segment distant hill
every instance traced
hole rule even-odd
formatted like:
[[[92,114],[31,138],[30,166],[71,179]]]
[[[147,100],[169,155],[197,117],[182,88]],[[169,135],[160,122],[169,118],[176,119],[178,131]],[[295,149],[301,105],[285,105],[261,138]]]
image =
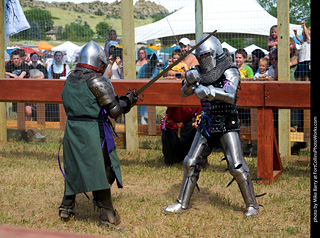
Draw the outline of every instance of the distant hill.
[[[78,4],[70,2],[54,2],[50,3],[39,0],[20,0],[20,3],[23,8],[28,7],[35,7],[44,9],[49,8],[57,8],[81,13],[92,14],[101,16],[114,17],[121,17],[121,1],[116,0],[116,1],[112,3],[102,2],[96,1],[88,3],[80,3]],[[164,7],[153,2],[148,1],[144,0],[140,0],[135,3],[134,9],[134,17],[138,19],[143,19],[152,17],[156,15],[163,14],[169,14],[169,11]]]

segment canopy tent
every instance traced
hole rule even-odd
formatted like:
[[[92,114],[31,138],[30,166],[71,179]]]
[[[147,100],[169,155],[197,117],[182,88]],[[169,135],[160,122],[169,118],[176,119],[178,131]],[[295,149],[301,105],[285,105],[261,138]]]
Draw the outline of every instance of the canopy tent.
[[[277,18],[273,17],[258,4],[256,0],[244,0],[240,1],[236,0],[203,0],[203,32],[212,32],[217,29],[216,35],[218,38],[223,37],[245,37],[268,36],[270,35],[270,27],[277,24]],[[188,37],[194,39],[195,31],[195,4],[192,3],[187,6],[164,18],[156,22],[135,28],[135,41],[136,43],[158,38],[162,40],[163,44],[170,45],[183,37]],[[297,29],[299,34],[301,31],[301,26],[290,24],[290,36],[293,36],[293,29]]]
[[[54,51],[61,51],[65,52],[69,51],[78,52],[80,51],[81,47],[69,41],[67,41],[62,44],[52,48],[51,50]]]
[[[39,55],[44,55],[44,54],[29,47],[24,47],[21,49],[25,50],[25,53],[28,54],[34,53],[34,52],[38,54]]]
[[[250,54],[256,49],[259,49],[263,51],[266,55],[270,53],[266,50],[262,48],[261,48],[258,46],[254,44],[253,44],[249,46],[244,48],[246,50],[247,54],[251,55]]]
[[[67,57],[67,61],[70,62],[74,62],[78,53],[80,52],[81,48],[81,47],[69,41],[66,41],[66,42],[51,49],[53,51],[57,51],[66,52]]]
[[[223,48],[229,49],[227,50],[231,53],[234,53],[237,49],[228,44],[229,43],[224,42],[220,45],[222,45],[222,49]]]
[[[55,46],[48,44],[50,43],[44,42],[46,41],[42,41],[37,44],[39,50],[50,50]]]

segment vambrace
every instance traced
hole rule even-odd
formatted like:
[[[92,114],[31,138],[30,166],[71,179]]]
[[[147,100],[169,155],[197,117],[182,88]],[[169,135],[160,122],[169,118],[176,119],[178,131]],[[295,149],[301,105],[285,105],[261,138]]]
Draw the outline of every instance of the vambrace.
[[[136,103],[138,99],[138,96],[133,92],[129,93],[128,93],[118,99],[118,96],[115,97],[115,100],[111,101],[113,102],[107,105],[107,109],[109,113],[110,116],[115,119],[121,115],[122,114],[128,113],[130,110]]]
[[[190,96],[195,92],[193,90],[194,86],[190,84],[185,80],[183,80],[182,83],[181,92],[181,96],[182,98]]]
[[[186,79],[182,82],[181,95],[182,99],[184,97],[187,97],[193,94],[193,89],[195,85],[199,84],[200,80],[200,75],[197,68],[194,68],[187,71],[186,71],[185,75]]]
[[[112,102],[105,106],[104,107],[107,111],[109,116],[114,119],[116,119],[121,115],[124,113],[125,113],[125,109],[126,109],[128,105],[127,104],[124,100],[119,99],[117,95]]]

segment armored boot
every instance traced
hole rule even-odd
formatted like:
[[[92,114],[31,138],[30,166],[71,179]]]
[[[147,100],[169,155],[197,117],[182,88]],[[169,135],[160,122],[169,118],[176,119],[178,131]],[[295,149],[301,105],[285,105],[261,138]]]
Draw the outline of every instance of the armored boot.
[[[199,177],[199,173],[198,173],[191,177],[184,177],[182,183],[179,195],[176,203],[165,207],[163,209],[164,212],[179,213],[190,208],[190,200],[195,188]]]
[[[93,191],[94,200],[94,204],[98,207],[100,211],[99,220],[99,224],[107,228],[111,226],[116,226],[121,223],[120,217],[117,211],[113,208],[110,189],[104,189],[106,190]]]
[[[76,195],[72,195],[68,196],[64,196],[62,202],[62,203],[59,208],[59,217],[64,221],[68,221],[72,215],[75,215],[74,207],[75,205],[75,199]]]
[[[241,181],[243,182],[238,182],[238,185],[240,189],[241,193],[246,205],[246,210],[244,214],[248,217],[258,215],[259,211],[259,205],[256,200],[255,194],[252,181],[250,177],[250,175],[248,172],[246,180]]]

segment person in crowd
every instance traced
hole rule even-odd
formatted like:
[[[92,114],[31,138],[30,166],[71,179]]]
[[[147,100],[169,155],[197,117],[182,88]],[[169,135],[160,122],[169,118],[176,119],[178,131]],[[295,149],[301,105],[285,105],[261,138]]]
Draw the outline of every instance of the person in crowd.
[[[290,81],[296,81],[296,79],[294,73],[298,64],[299,60],[299,52],[296,47],[296,44],[294,39],[290,37],[290,48],[289,46],[290,54]]]
[[[108,59],[110,55],[109,51],[109,47],[112,45],[110,44],[112,41],[117,43],[118,46],[120,44],[121,40],[120,38],[117,38],[117,35],[116,30],[112,29],[111,29],[108,34],[108,37],[110,38],[106,39],[106,40],[104,48],[104,51],[106,55],[107,59]]]
[[[185,71],[189,70],[189,69],[188,65],[184,62],[183,61],[178,64],[179,65],[174,66],[171,70],[168,71],[166,76],[170,76],[174,77],[178,79],[185,78]],[[180,49],[177,49],[172,51],[171,60],[169,64],[169,65],[171,64],[180,58],[182,53]]]
[[[66,79],[66,78],[70,72],[70,68],[63,58],[63,53],[60,51],[56,51],[54,54],[54,58],[52,63],[48,69],[48,78],[51,79]]]
[[[30,54],[30,66],[29,64],[30,76],[31,78],[42,79],[48,79],[48,72],[46,68],[47,67],[45,67],[39,63],[39,55],[35,52]],[[38,72],[36,71],[31,71],[36,69],[38,70],[40,75],[32,75],[33,73],[31,72]]]
[[[7,65],[6,63],[5,70],[6,70],[5,75],[11,78],[21,79],[24,78],[29,78],[29,69],[28,65],[23,62],[22,61],[20,55],[20,50],[16,50],[11,53],[11,63],[10,61]]]
[[[247,53],[244,49],[240,48],[241,49],[236,50],[235,55],[236,59],[235,60],[239,70],[241,79],[250,79],[254,78],[254,74],[252,68],[244,63],[247,59]],[[239,109],[239,115],[241,122],[245,124],[247,126],[249,126],[251,121],[250,114],[250,109]],[[246,147],[244,151],[244,155],[249,155],[253,152],[253,147],[251,139],[249,139]]]
[[[153,78],[159,74],[159,70],[157,66],[159,59],[158,55],[156,53],[152,53],[154,54],[151,54],[149,61],[141,67],[138,73],[136,78],[138,79],[145,78]]]
[[[111,55],[109,57],[109,63],[105,72],[104,75],[105,76],[110,79],[123,79],[124,77],[123,70],[122,53],[122,49],[120,48],[115,48]]]
[[[142,66],[143,66],[148,63],[147,58],[147,52],[145,47],[143,45],[138,51],[138,60],[136,62],[136,74],[138,74],[138,73]]]
[[[290,130],[292,132],[302,132],[303,130],[304,115],[304,111],[300,109],[291,109],[290,112],[290,117],[291,125]],[[290,39],[290,81],[296,81],[297,79],[295,75],[295,73],[297,66],[299,62],[299,53],[296,47],[295,39],[291,38]],[[301,149],[303,149],[307,147],[307,143],[305,142],[294,142],[293,146],[291,148],[291,154],[294,155],[298,155]]]
[[[54,53],[54,57],[52,63],[47,70],[48,70],[48,78],[51,79],[66,79],[70,72],[70,68],[63,58],[63,54],[61,51],[57,51]],[[49,121],[59,121],[60,116],[59,115],[59,104],[47,104],[45,105],[46,109],[46,120]]]
[[[275,49],[270,55],[271,66],[269,68],[269,76],[275,80],[279,79],[278,78],[278,56],[277,49]]]
[[[246,59],[247,61],[247,52],[245,51],[246,50],[241,48],[237,50],[236,49],[235,55],[236,59],[235,60],[242,79],[245,78],[254,78],[254,74],[252,68],[246,64],[245,63]]]
[[[108,53],[109,51],[108,55],[107,60],[108,58],[108,66],[110,63],[112,59],[112,63],[113,62],[112,58],[113,52],[116,48],[119,48],[119,44],[115,41],[110,41],[107,46],[108,48]]]
[[[302,21],[301,24],[303,28],[303,32],[302,33],[303,39],[300,39],[297,33],[297,30],[294,30],[294,33],[297,39],[301,44],[301,47],[299,53],[299,62],[296,70],[295,73],[298,81],[309,81],[310,79],[310,70],[309,66],[311,61],[311,29],[306,27],[306,25],[304,21]]]
[[[151,54],[149,61],[141,67],[136,77],[137,79],[146,78],[153,78],[159,74],[159,70],[157,66],[159,59],[158,55],[156,53],[152,53],[154,54]],[[138,106],[137,109],[137,113],[139,117],[140,115],[141,120],[141,124],[148,124],[148,107],[146,106]]]
[[[260,59],[265,57],[265,53],[260,49],[254,49],[256,50],[252,51],[251,56],[252,54],[252,68],[254,73],[260,72],[259,71],[259,61]]]
[[[17,50],[16,50],[11,53],[11,63],[9,63],[5,66],[6,70],[5,74],[11,78],[21,79],[24,78],[28,78],[30,74],[28,65],[22,62],[20,57],[21,51]],[[35,117],[36,109],[34,104],[30,103],[25,103],[25,120],[27,121],[31,121],[33,116],[34,117]],[[25,140],[28,140],[28,131],[26,128],[25,130],[21,130],[19,136],[20,137]],[[46,137],[38,133],[34,130],[31,130],[32,134],[33,134],[33,138],[39,139],[43,139]],[[16,104],[12,106],[16,107],[16,105]],[[12,111],[16,111],[16,108],[14,110]]]
[[[274,50],[276,49],[278,44],[277,39],[277,34],[278,36],[277,29],[277,25],[275,25],[270,28],[270,36],[267,40],[267,51],[269,51],[269,56],[273,51]]]
[[[103,50],[97,43],[91,41],[82,48],[79,54],[79,61],[74,71],[68,76],[61,94],[64,107],[68,118],[65,129],[63,141],[64,183],[65,187],[62,202],[59,208],[59,216],[63,221],[68,221],[72,215],[75,215],[74,207],[75,207],[76,194],[90,192],[92,191],[94,208],[97,206],[100,212],[99,219],[99,225],[107,228],[116,226],[121,222],[119,213],[114,209],[111,194],[111,186],[116,181],[118,187],[123,188],[121,169],[113,137],[114,129],[108,117],[115,119],[121,115],[130,111],[138,99],[133,93],[128,93],[118,98],[115,94],[111,81],[103,75],[107,63],[107,59]]]
[[[188,50],[192,49],[190,40],[187,38],[181,38],[179,42],[179,47],[181,51],[182,54],[185,54]],[[184,64],[185,62],[190,69],[191,67],[199,64],[197,59],[193,54],[189,54],[189,55],[183,60]]]
[[[166,114],[161,120],[162,151],[164,156],[164,161],[167,165],[171,165],[175,163],[179,163],[183,161],[188,152],[193,140],[196,130],[192,125],[195,120],[197,114],[200,114],[202,108],[194,107],[167,107]],[[170,75],[175,76],[177,80],[181,80],[181,77],[185,78],[184,72],[189,69],[187,64],[185,62],[181,62],[174,67],[168,72],[173,71]],[[181,49],[177,49],[172,52],[171,59],[171,64],[177,60],[181,57]]]
[[[226,56],[230,62],[233,62],[233,59],[231,54],[227,48],[223,48],[223,50]]]
[[[254,80],[264,79],[268,79],[269,78],[269,74],[268,69],[269,63],[267,58],[261,58],[259,61],[259,72],[257,72],[254,76]]]

